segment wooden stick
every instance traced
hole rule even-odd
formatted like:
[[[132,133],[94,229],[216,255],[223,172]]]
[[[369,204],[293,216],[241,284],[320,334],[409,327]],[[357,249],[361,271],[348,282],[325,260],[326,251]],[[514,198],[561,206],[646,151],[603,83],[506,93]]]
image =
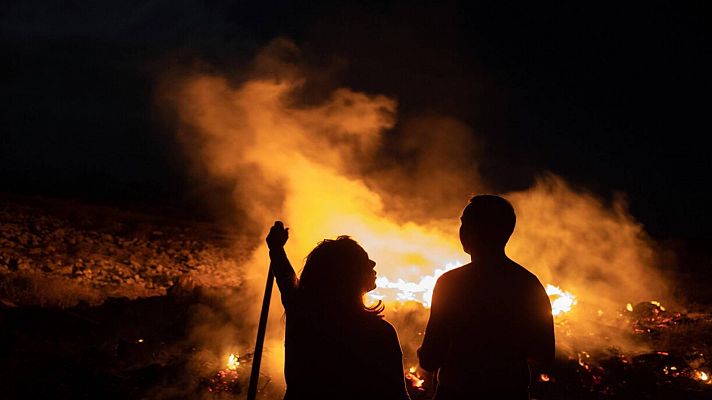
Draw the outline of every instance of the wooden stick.
[[[257,391],[257,387],[264,340],[266,331],[267,322],[274,279],[274,275],[270,267],[268,274],[259,323],[255,348],[253,355],[251,372],[247,395],[247,400],[255,400]]]

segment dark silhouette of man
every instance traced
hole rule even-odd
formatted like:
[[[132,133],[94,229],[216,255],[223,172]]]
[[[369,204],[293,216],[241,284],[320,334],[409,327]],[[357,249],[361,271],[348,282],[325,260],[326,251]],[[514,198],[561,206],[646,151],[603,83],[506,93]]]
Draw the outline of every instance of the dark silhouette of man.
[[[537,277],[505,255],[505,246],[515,227],[516,219],[513,207],[502,197],[491,195],[479,195],[472,198],[464,210],[461,219],[460,238],[464,251],[472,256],[470,263],[443,274],[436,283],[433,294],[431,311],[422,346],[417,350],[421,368],[437,375],[436,400],[465,399],[529,399],[530,370],[545,371],[553,360],[555,347],[553,320],[549,298]]]

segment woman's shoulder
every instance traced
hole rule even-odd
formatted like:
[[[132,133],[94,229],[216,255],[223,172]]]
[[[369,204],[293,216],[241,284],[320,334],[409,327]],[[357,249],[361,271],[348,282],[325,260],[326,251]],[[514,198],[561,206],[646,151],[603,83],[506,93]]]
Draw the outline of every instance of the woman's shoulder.
[[[376,325],[385,330],[394,331],[395,333],[395,329],[392,324],[391,324],[387,321],[380,315],[371,315],[369,319],[372,320],[373,325]]]
[[[372,315],[368,316],[364,316],[360,322],[352,321],[357,324],[349,334],[353,336],[354,343],[360,343],[363,347],[363,354],[372,354],[374,351],[378,353],[383,352],[390,354],[401,354],[400,342],[395,328],[390,323],[379,317]]]
[[[397,336],[395,327],[380,316],[374,315],[367,315],[363,318],[362,322],[368,329],[375,333],[382,335]]]

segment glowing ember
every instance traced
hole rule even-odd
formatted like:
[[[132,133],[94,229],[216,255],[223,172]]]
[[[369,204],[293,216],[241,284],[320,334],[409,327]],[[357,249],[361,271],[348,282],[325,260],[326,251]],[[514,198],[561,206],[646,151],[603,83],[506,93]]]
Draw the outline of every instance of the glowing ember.
[[[218,370],[212,377],[201,379],[201,383],[205,386],[208,392],[226,392],[236,394],[241,393],[242,387],[240,380],[241,374],[237,371],[240,364],[239,355],[235,353],[232,353],[228,356],[225,368]]]
[[[406,374],[406,379],[410,382],[412,386],[420,390],[424,390],[423,385],[425,381],[418,376],[416,367],[411,367]]]
[[[552,304],[552,314],[555,316],[571,311],[572,307],[577,303],[576,297],[572,293],[564,291],[558,287],[547,283],[546,292],[549,296]]]
[[[203,384],[205,384],[208,392],[222,392],[241,393],[241,387],[239,379],[240,375],[235,371],[227,369],[224,369],[219,371],[210,379],[203,380]]]
[[[663,372],[665,375],[669,375],[673,377],[678,377],[680,374],[677,367],[675,366],[666,366],[663,368]]]
[[[665,311],[666,311],[665,307],[663,307],[659,301],[650,301],[650,303],[660,308],[660,310]]]
[[[634,311],[633,310],[633,307],[631,303],[627,303],[626,306],[626,310],[630,312]]]
[[[710,375],[706,372],[698,370],[694,372],[694,375],[695,379],[699,380],[708,384],[712,383],[712,380],[710,380]]]
[[[236,370],[240,363],[239,360],[239,356],[233,353],[229,356],[227,363],[227,368],[230,370]]]
[[[540,381],[545,382],[549,382],[551,380],[550,377],[546,374],[541,374],[540,377]]]

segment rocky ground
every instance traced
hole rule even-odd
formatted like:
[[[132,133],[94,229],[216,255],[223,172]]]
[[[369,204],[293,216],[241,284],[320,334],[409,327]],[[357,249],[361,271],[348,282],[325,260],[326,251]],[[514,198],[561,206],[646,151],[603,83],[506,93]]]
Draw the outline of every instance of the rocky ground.
[[[216,285],[237,286],[240,282],[239,268],[249,253],[251,244],[244,237],[206,222],[178,218],[101,206],[83,204],[79,202],[22,197],[0,196],[0,299],[23,305],[70,306],[82,300],[96,304],[109,297],[127,297],[131,298],[161,295],[179,279],[191,279],[202,285],[212,286]]]
[[[168,209],[113,207],[62,200],[1,194],[0,199],[0,374],[2,383],[1,399],[49,398],[64,399],[158,399],[233,398],[244,394],[255,322],[243,316],[244,308],[230,304],[230,300],[244,295],[241,285],[242,267],[255,245],[240,234],[207,221],[192,219]],[[237,370],[227,370],[224,338],[240,353],[242,362]]]

